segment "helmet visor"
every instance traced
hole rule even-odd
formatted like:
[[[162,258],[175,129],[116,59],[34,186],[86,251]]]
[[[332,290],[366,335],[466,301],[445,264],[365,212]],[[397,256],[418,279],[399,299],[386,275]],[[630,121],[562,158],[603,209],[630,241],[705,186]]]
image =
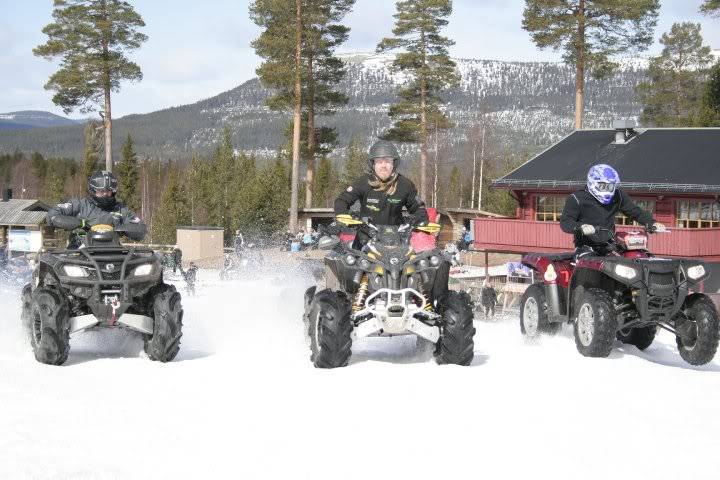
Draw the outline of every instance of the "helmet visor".
[[[614,193],[616,186],[614,183],[602,182],[597,182],[596,187],[599,192],[608,193]]]
[[[99,190],[95,190],[94,194],[96,197],[103,198],[110,197],[112,196],[114,192],[110,189],[97,189]]]

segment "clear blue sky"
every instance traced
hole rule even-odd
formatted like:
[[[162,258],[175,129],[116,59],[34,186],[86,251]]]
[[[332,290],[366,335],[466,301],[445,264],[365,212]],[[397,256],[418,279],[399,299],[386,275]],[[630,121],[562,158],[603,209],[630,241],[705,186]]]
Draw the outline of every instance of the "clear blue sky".
[[[144,79],[139,83],[124,83],[120,92],[113,99],[114,118],[131,113],[142,113],[198,101],[228,90],[253,77],[259,61],[249,44],[258,34],[258,29],[248,18],[248,0],[130,0],[147,25],[144,31],[150,38],[132,57],[143,69]],[[63,113],[51,103],[52,93],[42,89],[48,78],[58,68],[54,63],[33,56],[31,49],[47,40],[40,30],[51,21],[52,0],[0,0],[0,113],[18,110],[35,109]],[[553,51],[538,51],[520,24],[524,0],[455,0],[453,13],[445,33],[457,42],[450,52],[454,57],[511,60],[558,60],[559,56]],[[350,38],[339,51],[373,51],[378,41],[389,34],[393,26],[394,0],[357,0],[354,10],[345,21],[351,27]],[[706,43],[715,49],[720,49],[720,20],[701,16],[696,12],[702,0],[663,0],[656,39],[675,22],[684,21],[700,22]],[[661,49],[657,42],[645,55],[657,54]],[[76,111],[70,117],[81,117]]]

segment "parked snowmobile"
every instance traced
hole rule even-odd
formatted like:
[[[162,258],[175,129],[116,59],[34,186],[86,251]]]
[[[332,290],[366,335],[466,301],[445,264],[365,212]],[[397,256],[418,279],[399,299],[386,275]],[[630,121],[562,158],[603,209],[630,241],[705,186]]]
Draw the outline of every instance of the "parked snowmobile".
[[[444,260],[441,251],[434,246],[434,236],[439,230],[437,223],[413,229],[410,225],[392,226],[377,226],[354,219],[348,215],[338,215],[338,222],[358,229],[365,233],[370,239],[362,250],[352,248],[352,239],[333,236],[322,237],[319,244],[320,248],[334,251],[325,257],[326,273],[326,288],[319,291],[314,286],[306,291],[304,321],[310,341],[311,360],[318,368],[332,368],[346,366],[351,356],[351,345],[355,339],[371,336],[414,335],[435,345],[434,355],[438,363],[469,365],[474,355],[474,333],[472,303],[467,293],[451,291],[443,298],[432,298],[438,288],[436,274]],[[432,239],[432,245],[422,247],[419,240],[423,235]]]
[[[37,360],[43,364],[62,365],[68,358],[71,334],[91,328],[127,328],[144,334],[144,349],[150,359],[163,362],[171,361],[179,351],[183,313],[180,295],[173,286],[164,283],[159,255],[149,249],[123,247],[119,241],[120,230],[108,225],[94,225],[87,231],[73,231],[81,243],[80,248],[55,251],[40,254],[33,275],[32,283],[25,286],[22,293],[22,320]]]
[[[576,346],[581,355],[593,357],[608,357],[616,338],[625,343],[634,345],[643,350],[652,345],[658,326],[676,335],[676,342],[681,358],[693,365],[701,365],[712,361],[718,347],[719,327],[718,313],[710,297],[699,292],[702,283],[710,275],[703,261],[654,257],[647,249],[647,231],[613,232],[607,229],[599,229],[609,238],[602,254],[592,253],[582,255],[575,261],[575,252],[554,255],[537,253],[523,255],[522,263],[538,271],[544,281],[531,285],[525,292],[520,303],[520,326],[523,334],[532,338],[542,332],[552,333],[558,330],[563,322],[573,322]]]

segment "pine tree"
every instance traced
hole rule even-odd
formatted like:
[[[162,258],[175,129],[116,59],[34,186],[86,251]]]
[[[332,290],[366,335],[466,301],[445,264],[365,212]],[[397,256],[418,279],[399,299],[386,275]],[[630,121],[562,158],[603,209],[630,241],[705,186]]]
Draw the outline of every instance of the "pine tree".
[[[100,170],[99,161],[100,157],[101,137],[100,133],[102,126],[96,122],[92,121],[88,121],[85,126],[84,131],[84,147],[83,160],[81,172],[82,177],[86,183],[93,173]]]
[[[49,204],[56,204],[63,200],[65,196],[64,192],[65,178],[64,172],[61,164],[57,161],[51,161],[48,162],[45,179],[44,198]]]
[[[338,174],[333,164],[328,157],[322,157],[318,165],[316,183],[313,192],[313,204],[322,207],[332,207],[334,199],[339,192],[338,185]]]
[[[707,127],[720,127],[720,63],[716,63],[711,69],[708,76],[709,78],[704,90],[701,102],[698,126]]]
[[[117,168],[119,185],[118,192],[118,197],[132,210],[137,212],[140,206],[139,191],[139,176],[137,156],[133,147],[133,141],[129,132],[122,149],[122,159],[118,164]]]
[[[352,8],[355,0],[307,0],[304,16],[303,55],[307,86],[303,96],[306,108],[305,119],[307,135],[305,144],[306,150],[306,208],[312,207],[310,199],[315,198],[313,194],[313,178],[316,155],[330,153],[328,146],[334,144],[336,139],[335,129],[330,127],[316,127],[315,116],[332,114],[336,108],[347,104],[349,99],[346,95],[335,89],[346,73],[343,62],[333,55],[334,49],[346,40],[350,29],[343,25],[337,24]]]
[[[356,138],[352,138],[348,147],[348,155],[343,170],[341,181],[342,186],[349,186],[359,177],[366,172],[368,167],[366,150],[360,140]]]
[[[299,60],[300,72],[294,70],[297,43],[291,42],[298,24],[293,17],[294,12],[290,3],[270,0],[256,0],[250,7],[251,19],[265,30],[252,43],[256,53],[266,60],[257,70],[258,76],[264,85],[273,89],[274,93],[267,101],[268,106],[275,110],[292,110],[295,106],[296,93],[295,86],[296,73],[300,74],[301,119],[300,134],[301,138],[300,153],[306,164],[305,193],[305,206],[309,207],[312,194],[315,157],[329,153],[337,137],[333,127],[316,127],[316,116],[333,114],[337,107],[347,104],[347,96],[335,89],[345,74],[344,63],[334,56],[334,49],[347,39],[349,28],[338,23],[352,7],[354,0],[306,0],[302,2],[300,26],[301,30]],[[286,135],[293,137],[295,121]]]
[[[258,232],[265,236],[269,236],[274,233],[284,229],[288,226],[287,217],[287,210],[289,206],[290,189],[286,181],[289,172],[287,167],[282,159],[278,158],[273,162],[266,165],[259,173],[256,181],[255,204],[248,219],[248,230]]]
[[[632,50],[645,50],[652,44],[653,31],[656,24],[660,5],[659,0],[525,0],[526,5],[523,14],[522,26],[531,36],[536,45],[541,49],[549,47],[564,51],[563,59],[566,63],[575,67],[575,129],[581,129],[583,118],[585,79],[586,72],[590,72],[598,79],[610,74],[617,68],[617,64],[611,61],[612,56]]]
[[[112,133],[111,92],[118,92],[122,80],[138,81],[142,79],[142,73],[138,65],[128,60],[125,53],[137,49],[147,39],[146,35],[139,33],[137,29],[146,25],[128,2],[120,0],[54,0],[53,21],[41,30],[48,36],[48,42],[33,49],[34,55],[50,60],[61,56],[61,68],[51,76],[45,88],[56,92],[52,101],[67,113],[79,107],[81,112],[86,113],[101,105],[101,114],[104,120],[105,136],[105,156],[106,170],[112,171]]]
[[[303,4],[302,0],[295,0],[294,5],[287,1],[275,0],[257,0],[250,5],[250,16],[256,24],[264,29],[259,38],[251,43],[257,55],[266,60],[256,71],[262,84],[267,87],[279,90],[278,94],[271,97],[266,102],[271,109],[282,109],[289,108],[284,101],[290,98],[293,112],[292,161],[291,173],[290,216],[289,222],[292,228],[297,228],[298,189],[302,108],[302,65]]]
[[[256,226],[254,223],[252,212],[255,206],[257,187],[256,183],[257,177],[255,158],[244,154],[238,156],[235,165],[235,187],[232,212],[232,228],[243,230],[249,233],[256,233]]]
[[[720,15],[720,0],[704,0],[700,8],[700,12],[707,15],[717,16]]]
[[[154,218],[151,231],[153,243],[170,244],[175,244],[177,227],[189,224],[189,217],[188,210],[179,172],[176,165],[168,165],[168,179],[161,196],[157,215],[153,215]]]
[[[221,145],[216,150],[210,161],[208,176],[211,180],[207,186],[208,221],[211,225],[223,227],[225,232],[229,237],[233,221],[231,217],[235,194],[235,157],[229,128],[225,126]]]
[[[399,92],[400,101],[389,108],[389,116],[395,120],[394,126],[385,134],[386,139],[404,142],[418,142],[420,146],[420,196],[426,199],[428,194],[427,169],[427,154],[428,132],[438,129],[446,129],[452,127],[452,122],[440,111],[440,106],[443,102],[439,95],[443,89],[459,84],[459,76],[447,50],[454,42],[446,37],[440,35],[440,30],[449,23],[446,19],[452,12],[452,0],[401,0],[396,3],[396,22],[393,31],[394,37],[384,38],[377,46],[378,52],[402,49],[393,62],[393,68],[410,76],[411,80]]]
[[[450,208],[458,208],[461,195],[461,182],[459,170],[457,166],[453,166],[448,182],[448,187],[445,195],[444,206]]]
[[[185,195],[188,200],[188,204],[190,220],[190,225],[202,225],[208,223],[207,184],[210,177],[209,170],[209,162],[204,161],[194,154],[185,173]]]
[[[685,22],[673,24],[670,32],[662,35],[660,42],[664,47],[660,55],[650,60],[648,71],[649,81],[638,85],[637,90],[643,109],[641,120],[643,124],[661,127],[671,127],[692,126],[697,120],[699,115],[700,101],[709,66],[712,60],[710,47],[704,46],[699,24]]]

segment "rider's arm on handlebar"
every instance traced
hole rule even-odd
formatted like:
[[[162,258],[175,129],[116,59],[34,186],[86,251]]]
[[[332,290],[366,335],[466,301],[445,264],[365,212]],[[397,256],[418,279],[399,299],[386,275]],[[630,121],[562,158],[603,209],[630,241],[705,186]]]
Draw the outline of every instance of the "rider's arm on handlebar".
[[[133,240],[142,241],[147,231],[147,226],[143,223],[133,223],[129,222],[122,225],[118,230],[122,232],[124,235]]]
[[[336,215],[341,214],[350,214],[350,207],[358,200],[362,197],[363,193],[368,187],[365,177],[361,177],[339,194],[334,203],[334,211]]]
[[[65,202],[52,206],[48,211],[47,216],[50,224],[58,228],[72,230],[83,226],[77,216],[80,212],[80,203],[78,199],[72,199]]]
[[[147,231],[147,227],[136,214],[126,207],[122,208],[122,216],[119,227],[116,227],[116,230],[121,232],[130,239],[137,241],[142,241]]]
[[[405,205],[409,214],[411,215],[410,222],[413,226],[428,224],[429,220],[425,204],[418,194],[416,189],[413,184],[405,200]]]
[[[652,225],[657,223],[650,213],[637,206],[628,195],[619,190],[618,193],[621,197],[620,211],[630,219],[637,222],[642,225]]]
[[[56,215],[53,217],[51,217],[51,223],[54,227],[66,230],[73,230],[85,227],[85,220],[74,216],[62,215]]]

